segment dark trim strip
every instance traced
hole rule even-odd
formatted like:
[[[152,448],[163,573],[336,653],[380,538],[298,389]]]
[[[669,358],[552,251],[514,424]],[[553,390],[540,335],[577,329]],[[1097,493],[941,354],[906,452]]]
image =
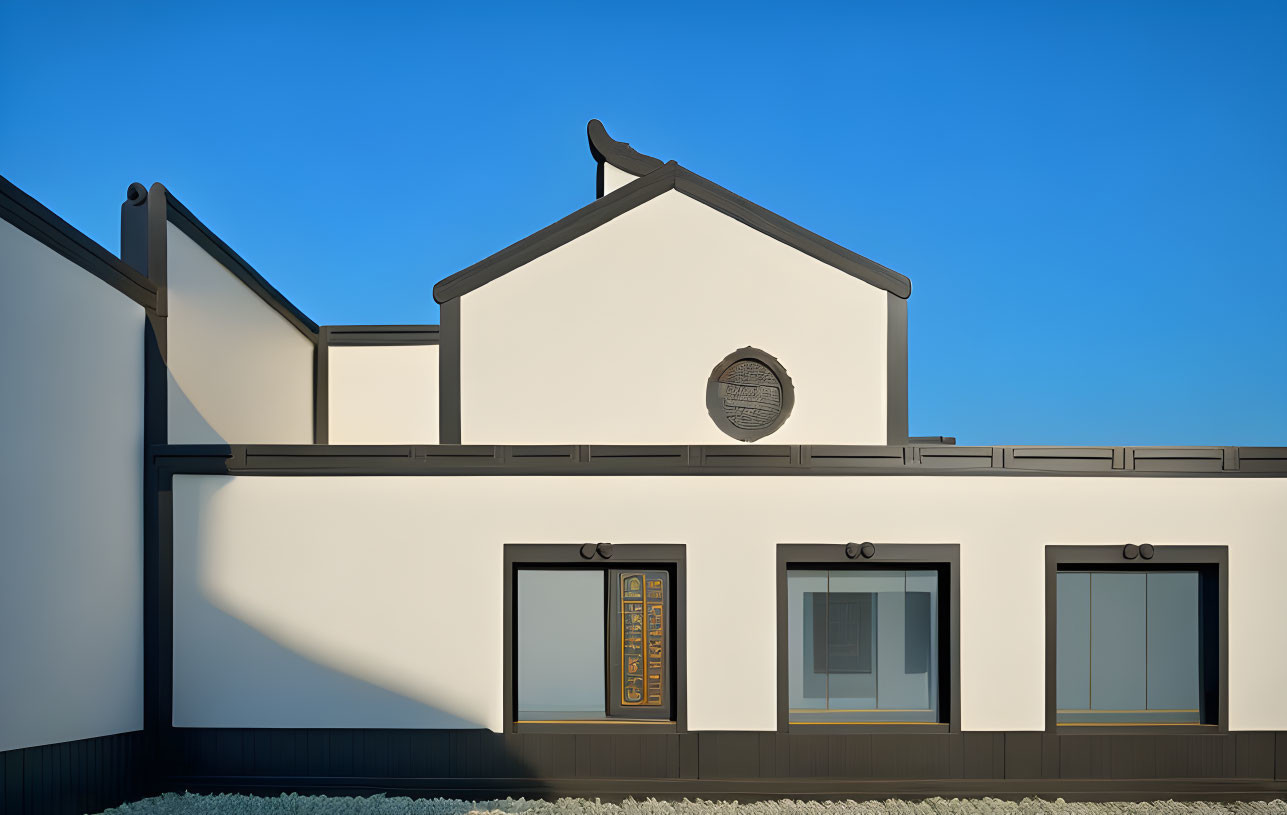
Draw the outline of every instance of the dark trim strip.
[[[659,159],[639,153],[627,143],[615,140],[610,137],[601,121],[597,119],[591,119],[586,126],[590,150],[595,160],[601,164],[608,163],[628,173],[638,176],[643,176],[661,167],[664,163]]]
[[[1189,469],[1184,458],[1168,469],[1155,462],[1143,469],[1115,465],[1124,448],[1055,448],[916,446],[764,445],[640,446],[626,445],[531,445],[511,446],[452,444],[428,445],[161,445],[150,448],[157,461],[192,459],[224,462],[222,472],[250,475],[742,475],[842,476],[847,475],[934,475],[1165,477],[1287,477],[1287,448],[1237,448],[1243,462],[1256,462],[1252,468],[1200,471]],[[1189,448],[1196,457],[1209,448]]]
[[[1151,558],[1145,559],[1136,554],[1129,560],[1124,551],[1127,541],[1120,545],[1046,545],[1045,550],[1046,635],[1045,669],[1046,679],[1046,733],[1072,737],[1137,734],[1223,734],[1228,732],[1228,548],[1223,545],[1206,546],[1188,545],[1155,545]],[[1057,725],[1057,576],[1060,565],[1069,565],[1145,571],[1183,566],[1214,567],[1216,588],[1218,595],[1217,615],[1218,659],[1216,682],[1217,711],[1215,723],[1199,725],[1147,726],[1094,725],[1084,726]]]
[[[153,184],[149,194],[154,194],[159,190],[165,193],[168,206],[167,218],[227,269],[252,291],[309,339],[316,341],[319,327],[274,287],[247,262],[203,223],[169,191],[158,182]]]
[[[330,325],[321,327],[329,332],[329,346],[394,346],[439,345],[441,327],[437,325]]]
[[[955,437],[945,436],[914,436],[907,439],[907,443],[911,445],[923,446],[934,445],[955,445],[956,441]]]
[[[907,300],[898,297],[891,292],[887,296],[887,445],[901,445],[909,443],[908,370],[908,335]]]
[[[119,259],[6,179],[0,175],[0,218],[105,282],[143,307],[154,311],[157,307],[157,286],[129,264]]]
[[[778,732],[817,735],[854,734],[900,734],[906,736],[937,732],[960,733],[960,544],[902,543],[874,543],[875,550],[871,557],[849,557],[846,551],[848,544],[779,543],[776,548],[777,624],[777,712]],[[946,570],[945,585],[940,585],[941,618],[946,617],[947,625],[940,632],[939,670],[941,722],[906,726],[873,723],[849,725],[818,724],[814,725],[790,724],[788,600],[787,572],[790,567],[809,568],[849,568],[910,566],[914,564],[941,567]]]
[[[440,444],[459,444],[462,440],[461,373],[461,303],[458,297],[442,304],[440,309],[439,360],[439,435],[438,440]]]
[[[673,162],[662,166],[606,195],[555,223],[471,266],[440,281],[434,288],[434,299],[444,304],[484,285],[581,236],[669,190],[674,189],[812,257],[905,300],[911,294],[911,281],[906,277],[824,238],[697,175]]]

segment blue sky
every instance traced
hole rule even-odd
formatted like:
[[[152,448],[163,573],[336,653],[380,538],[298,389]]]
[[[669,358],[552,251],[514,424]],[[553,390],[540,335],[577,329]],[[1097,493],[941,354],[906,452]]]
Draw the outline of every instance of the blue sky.
[[[0,172],[110,250],[119,248],[119,205],[130,181],[161,182],[318,323],[433,323],[432,284],[590,202],[595,181],[583,129],[592,116],[642,151],[683,165],[807,227],[911,277],[911,432],[956,435],[961,443],[1116,444],[1287,444],[1287,2],[1040,2],[1010,3],[663,4],[366,4],[8,3],[0,11]]]

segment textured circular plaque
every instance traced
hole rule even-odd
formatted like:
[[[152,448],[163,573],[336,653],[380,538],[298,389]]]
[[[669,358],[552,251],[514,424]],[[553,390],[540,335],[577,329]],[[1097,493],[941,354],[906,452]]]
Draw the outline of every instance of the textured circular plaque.
[[[707,384],[707,408],[716,425],[728,435],[741,441],[754,441],[773,433],[785,422],[793,407],[793,388],[789,375],[776,359],[760,350],[748,347],[740,349],[726,357],[712,372]]]

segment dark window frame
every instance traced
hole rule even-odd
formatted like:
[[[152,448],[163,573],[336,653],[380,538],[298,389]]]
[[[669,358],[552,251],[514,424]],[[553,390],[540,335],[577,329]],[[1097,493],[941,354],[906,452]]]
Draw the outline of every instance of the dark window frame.
[[[1152,558],[1146,559],[1139,556],[1127,557],[1127,544],[1113,545],[1049,545],[1045,546],[1046,640],[1045,669],[1046,678],[1045,733],[1058,735],[1153,734],[1212,734],[1228,732],[1228,547],[1223,545],[1154,545]],[[1146,725],[1099,723],[1058,724],[1056,692],[1057,686],[1057,576],[1061,566],[1066,570],[1103,570],[1141,572],[1191,568],[1201,571],[1214,569],[1217,593],[1215,631],[1217,638],[1217,664],[1213,670],[1217,684],[1216,722],[1209,724],[1164,724]]]
[[[504,576],[503,619],[504,732],[568,734],[589,733],[687,733],[686,656],[686,549],[684,544],[611,544],[611,556],[605,557],[601,546],[590,558],[581,554],[585,544],[507,543],[503,546]],[[655,723],[596,720],[583,723],[517,723],[517,614],[516,591],[517,573],[520,568],[584,568],[599,569],[661,566],[673,571],[672,586],[673,629],[671,678],[673,719],[659,720]]]
[[[777,611],[777,733],[837,734],[905,734],[960,733],[960,545],[943,543],[877,543],[872,557],[848,557],[845,544],[778,543],[776,554]],[[790,724],[787,569],[874,568],[921,568],[931,565],[947,572],[940,586],[940,629],[939,657],[940,711],[943,720],[937,723],[911,724],[866,723],[862,724]]]

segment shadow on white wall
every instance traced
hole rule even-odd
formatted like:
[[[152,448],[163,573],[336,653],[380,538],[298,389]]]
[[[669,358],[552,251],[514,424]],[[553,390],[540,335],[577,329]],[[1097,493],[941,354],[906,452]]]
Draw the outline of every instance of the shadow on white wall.
[[[469,700],[456,698],[447,683],[437,686],[424,678],[425,649],[434,649],[434,628],[452,625],[450,620],[406,620],[396,596],[406,589],[405,575],[380,574],[377,567],[364,562],[365,541],[352,540],[351,557],[320,558],[306,537],[292,532],[287,521],[263,517],[263,524],[282,527],[263,531],[283,541],[270,549],[230,545],[227,530],[220,530],[219,492],[231,481],[220,478],[200,478],[198,489],[187,495],[175,490],[174,595],[175,599],[174,726],[261,727],[482,728],[484,711],[472,711]],[[460,661],[457,654],[441,653],[442,662]]]

